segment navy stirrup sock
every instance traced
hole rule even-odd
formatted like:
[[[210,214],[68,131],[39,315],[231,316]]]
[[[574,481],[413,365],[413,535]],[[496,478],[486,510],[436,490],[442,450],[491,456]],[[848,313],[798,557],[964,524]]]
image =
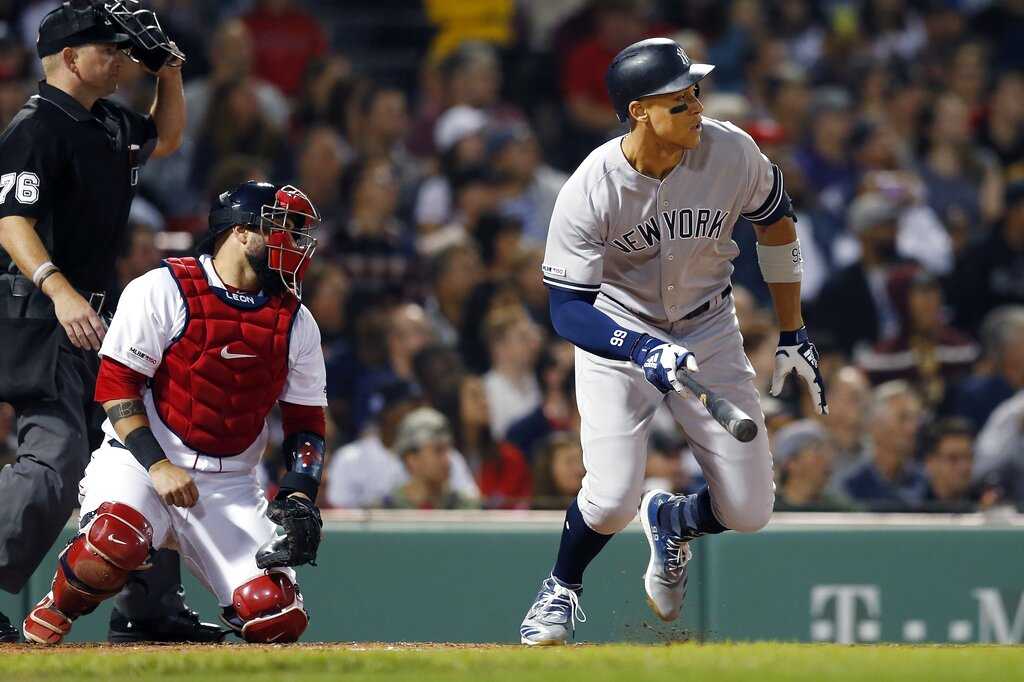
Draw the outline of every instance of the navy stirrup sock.
[[[575,499],[567,510],[557,558],[552,574],[563,586],[576,587],[582,585],[584,571],[592,560],[596,557],[613,536],[601,534],[593,530],[585,523]]]
[[[703,535],[720,533],[728,529],[717,520],[712,509],[709,488],[706,486],[697,493],[684,496],[677,496],[662,505],[658,510],[658,526],[663,530],[671,532],[675,536],[687,539],[692,539]]]

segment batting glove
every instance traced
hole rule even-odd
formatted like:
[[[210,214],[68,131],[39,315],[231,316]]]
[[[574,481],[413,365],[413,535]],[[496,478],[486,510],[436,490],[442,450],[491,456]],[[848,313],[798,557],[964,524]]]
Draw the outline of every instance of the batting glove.
[[[646,379],[663,394],[671,390],[682,392],[684,388],[675,375],[680,366],[693,373],[699,370],[694,354],[682,346],[666,342],[645,334],[640,339],[632,354],[633,361],[643,369]]]
[[[777,397],[781,392],[787,376],[794,371],[806,384],[820,414],[827,415],[828,411],[824,382],[819,369],[819,355],[804,326],[795,331],[781,331],[775,358],[774,368],[770,390],[770,394]]]

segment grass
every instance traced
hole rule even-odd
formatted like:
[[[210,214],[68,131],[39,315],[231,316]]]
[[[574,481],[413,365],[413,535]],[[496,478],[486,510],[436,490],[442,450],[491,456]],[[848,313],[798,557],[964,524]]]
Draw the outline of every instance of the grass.
[[[233,681],[342,680],[347,682],[407,680],[418,682],[450,681],[527,682],[584,680],[588,682],[651,680],[726,682],[754,680],[758,682],[792,681],[809,682],[851,681],[1004,682],[1024,679],[1024,647],[981,646],[827,645],[765,643],[703,644],[691,643],[655,646],[622,645],[582,646],[537,650],[509,646],[469,647],[457,645],[316,645],[263,647],[235,645],[208,647],[65,647],[46,650],[22,646],[0,648],[0,680],[91,680],[221,682]]]

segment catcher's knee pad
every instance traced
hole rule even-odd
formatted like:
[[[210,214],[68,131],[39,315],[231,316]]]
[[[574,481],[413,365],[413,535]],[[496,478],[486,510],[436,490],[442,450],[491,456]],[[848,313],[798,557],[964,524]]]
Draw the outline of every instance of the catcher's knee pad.
[[[153,534],[152,526],[142,514],[129,505],[115,502],[105,502],[95,510],[93,518],[61,554],[52,587],[53,606],[71,619],[91,611],[102,601],[117,593],[127,581],[128,574],[144,565],[151,549]]]
[[[308,625],[309,619],[303,607],[303,599],[298,588],[285,573],[271,572],[251,580],[234,590],[231,604],[242,623],[241,635],[247,642],[282,643],[297,641]]]

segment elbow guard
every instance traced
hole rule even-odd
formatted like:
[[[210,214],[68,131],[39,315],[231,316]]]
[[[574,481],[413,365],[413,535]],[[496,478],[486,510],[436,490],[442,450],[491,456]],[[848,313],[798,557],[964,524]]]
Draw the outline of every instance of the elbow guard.
[[[322,476],[326,445],[324,438],[311,432],[297,432],[286,437],[283,444],[283,450],[288,471],[282,479],[277,498],[282,498],[293,492],[301,492],[315,503]]]

